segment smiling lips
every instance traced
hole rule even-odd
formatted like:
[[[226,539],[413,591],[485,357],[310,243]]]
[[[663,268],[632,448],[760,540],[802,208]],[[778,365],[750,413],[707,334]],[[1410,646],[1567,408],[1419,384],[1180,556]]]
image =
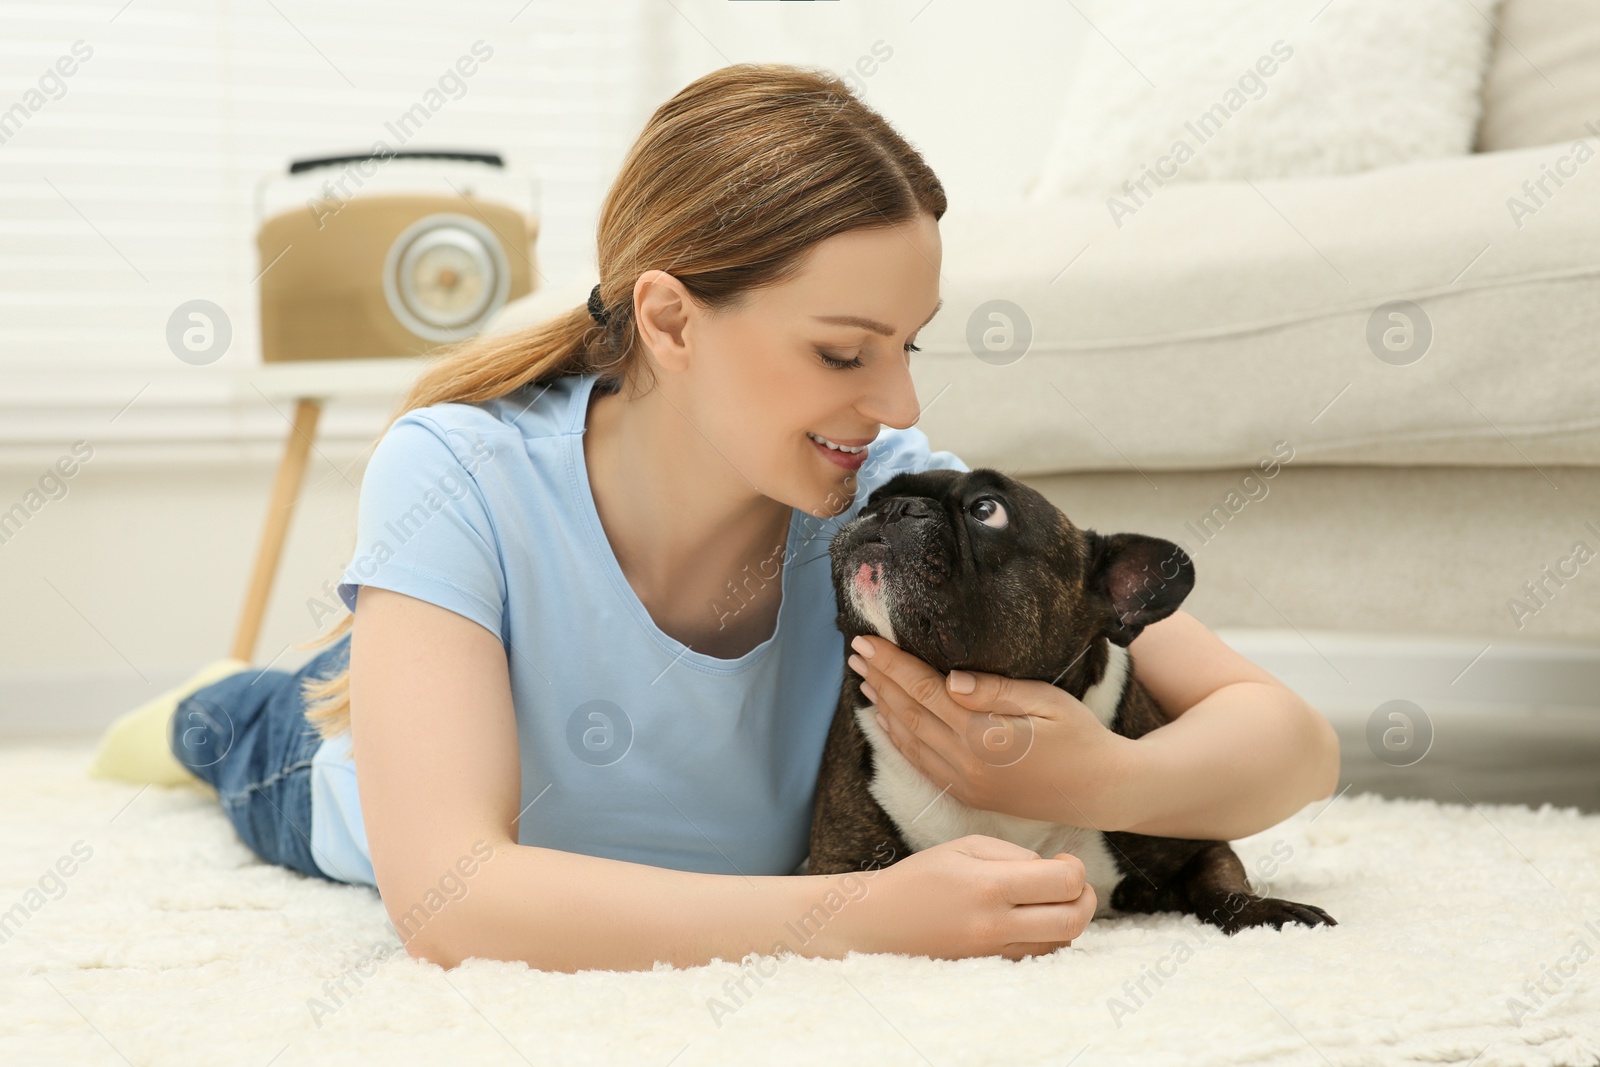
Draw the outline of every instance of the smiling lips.
[[[808,436],[817,441],[845,451],[858,451],[869,445],[876,438],[870,438],[854,440],[836,440],[808,431]]]
[[[848,470],[858,470],[867,459],[868,447],[872,439],[862,440],[854,444],[833,441],[807,430],[807,435],[816,449],[834,464]]]

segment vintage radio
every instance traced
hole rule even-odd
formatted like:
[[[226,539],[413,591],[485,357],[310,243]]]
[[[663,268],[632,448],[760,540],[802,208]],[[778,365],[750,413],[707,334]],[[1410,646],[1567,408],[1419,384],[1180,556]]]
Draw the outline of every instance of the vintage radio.
[[[279,206],[270,213],[259,195],[258,254],[261,350],[263,362],[403,357],[422,354],[480,332],[506,303],[532,291],[536,274],[534,247],[539,228],[532,199],[514,194],[537,186],[510,181],[498,154],[464,152],[398,151],[372,155],[335,156],[295,161],[272,195]]]

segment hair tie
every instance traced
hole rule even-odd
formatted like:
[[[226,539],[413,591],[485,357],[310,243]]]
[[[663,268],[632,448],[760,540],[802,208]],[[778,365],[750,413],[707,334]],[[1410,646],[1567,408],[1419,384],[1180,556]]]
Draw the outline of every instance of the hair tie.
[[[602,302],[600,285],[597,283],[590,293],[587,304],[590,315],[596,323],[603,327],[607,325],[609,320],[609,315]]]

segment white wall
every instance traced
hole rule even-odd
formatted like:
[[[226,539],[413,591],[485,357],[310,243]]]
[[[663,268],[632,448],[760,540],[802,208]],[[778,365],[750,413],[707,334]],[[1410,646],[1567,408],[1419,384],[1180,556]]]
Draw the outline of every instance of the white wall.
[[[284,428],[280,415],[236,380],[237,369],[257,363],[258,184],[272,197],[291,158],[365,151],[380,140],[390,147],[499,150],[522,188],[535,181],[544,223],[538,250],[547,271],[568,271],[591,254],[594,207],[636,125],[638,72],[645,69],[638,0],[576,5],[532,3],[524,10],[500,0],[363,0],[218,3],[207,0],[0,5],[0,445],[9,459],[44,460],[58,441],[90,437],[125,457],[187,460],[197,445],[275,442]],[[179,362],[167,344],[167,321],[179,304],[200,297],[221,306],[234,337],[222,358],[202,367]],[[357,441],[382,424],[378,410],[330,415],[329,434]],[[401,129],[394,121],[421,103],[424,121]]]
[[[1003,4],[975,4],[967,0],[858,0],[836,3],[771,3],[718,0],[672,0],[681,15],[665,20],[672,56],[662,67],[661,98],[700,75],[730,62],[753,61],[810,64],[825,67],[845,77],[920,150],[940,176],[952,203],[1019,195],[1028,174],[1042,162],[1055,128],[1072,61],[1089,29],[1072,5],[1055,0],[1008,0]]]
[[[696,76],[732,61],[818,64],[858,80],[860,91],[928,155],[953,200],[1013,194],[1043,155],[1060,87],[1084,26],[1070,6],[1036,0],[981,7],[950,0],[882,0],[808,4],[680,0],[588,0],[581,4],[406,0],[274,0],[274,4],[179,0],[8,3],[0,7],[0,114],[22,103],[0,140],[0,510],[24,499],[81,440],[93,455],[0,551],[0,723],[29,720],[31,732],[100,723],[228,650],[291,409],[244,386],[238,374],[256,364],[255,184],[296,157],[365,148],[478,39],[495,52],[408,145],[498,148],[513,169],[541,183],[540,267],[554,285],[592,276],[594,219],[618,164],[651,111]],[[308,605],[342,569],[350,550],[362,462],[394,398],[332,404],[326,411],[256,657],[290,669],[313,653],[292,648],[318,632]],[[177,304],[201,296],[223,306],[235,331],[229,353],[209,367],[181,365],[165,346],[165,322]],[[71,75],[40,80],[65,55]]]
[[[0,7],[0,462],[49,462],[58,443],[90,435],[125,458],[189,461],[197,445],[229,444],[228,457],[269,455],[283,429],[283,416],[238,379],[240,369],[257,364],[258,184],[275,196],[289,159],[366,148],[379,138],[392,146],[494,149],[504,154],[514,174],[538,183],[540,284],[593,274],[593,232],[598,206],[626,150],[652,109],[695,77],[730,61],[785,61],[824,66],[846,76],[929,157],[956,203],[1015,193],[1043,156],[1067,69],[1085,27],[1071,7],[1036,0],[983,9],[946,0],[798,4],[693,0],[613,0],[575,5],[468,0],[444,7],[421,0],[215,4],[200,0],[140,0],[128,6],[19,4]],[[232,326],[233,342],[221,360],[199,368],[178,362],[168,347],[165,327],[175,307],[197,297],[219,304]],[[408,141],[397,142],[386,129],[476,47],[491,52]],[[322,430],[330,439],[359,444],[383,425],[381,404],[332,409]]]

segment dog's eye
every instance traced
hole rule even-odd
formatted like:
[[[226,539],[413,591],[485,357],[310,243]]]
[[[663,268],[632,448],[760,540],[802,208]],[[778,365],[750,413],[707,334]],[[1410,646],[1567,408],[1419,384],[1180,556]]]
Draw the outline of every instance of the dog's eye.
[[[996,529],[1006,528],[1009,520],[1005,507],[997,500],[993,498],[980,498],[968,506],[969,513],[986,525]]]

